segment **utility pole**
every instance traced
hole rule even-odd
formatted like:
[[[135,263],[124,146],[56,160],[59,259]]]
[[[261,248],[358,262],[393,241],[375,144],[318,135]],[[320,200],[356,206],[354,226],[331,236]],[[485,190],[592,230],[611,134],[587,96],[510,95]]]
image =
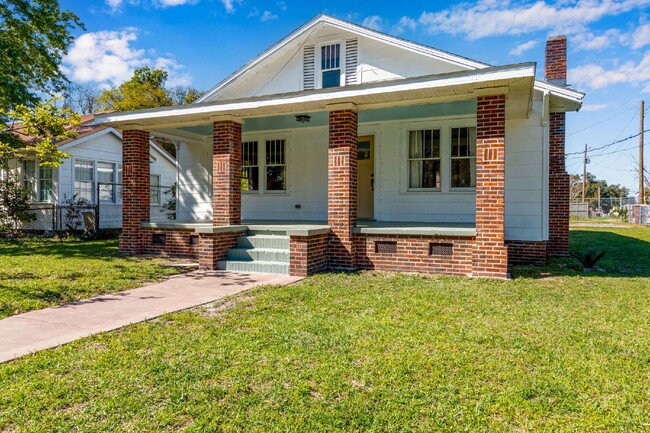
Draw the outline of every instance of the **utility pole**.
[[[583,165],[583,169],[582,190],[582,203],[585,203],[586,187],[586,179],[587,171],[586,166],[588,162],[587,159],[587,144],[585,143],[584,154]]]
[[[641,100],[640,105],[640,124],[639,147],[639,204],[646,204],[645,198],[644,171],[644,100]]]

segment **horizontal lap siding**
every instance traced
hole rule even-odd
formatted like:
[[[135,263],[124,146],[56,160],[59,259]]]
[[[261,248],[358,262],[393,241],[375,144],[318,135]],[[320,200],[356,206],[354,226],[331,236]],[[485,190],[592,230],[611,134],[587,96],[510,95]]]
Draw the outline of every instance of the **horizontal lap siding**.
[[[177,215],[177,220],[212,220],[211,180],[212,168],[212,147],[206,143],[205,145],[182,143],[178,150],[178,184],[179,189]]]

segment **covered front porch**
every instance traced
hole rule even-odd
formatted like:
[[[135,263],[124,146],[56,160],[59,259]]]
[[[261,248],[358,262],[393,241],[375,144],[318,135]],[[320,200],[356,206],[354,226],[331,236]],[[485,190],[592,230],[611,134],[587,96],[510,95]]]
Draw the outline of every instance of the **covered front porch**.
[[[518,65],[507,68],[494,68],[354,86],[235,101],[227,101],[104,116],[103,122],[124,128],[124,221],[120,249],[128,254],[155,253],[196,257],[203,268],[216,268],[252,242],[241,237],[269,234],[288,238],[289,274],[304,275],[326,269],[378,269],[417,272],[429,272],[506,278],[508,262],[504,233],[505,203],[505,127],[507,118],[527,118],[534,84],[534,65]],[[148,166],[144,146],[150,133],[174,139],[191,151],[186,160],[179,156],[179,222],[151,223],[148,213]],[[473,184],[465,185],[449,175],[453,161],[450,145],[443,147],[440,142],[461,127],[472,130],[475,148],[465,156],[473,165],[463,173]],[[381,141],[385,154],[380,164],[370,165],[370,173],[362,173],[364,154],[360,142],[368,134]],[[280,119],[307,116],[324,123],[293,134],[294,142],[287,139]],[[438,113],[439,107],[471,107],[471,113]],[[419,141],[417,153],[410,150],[413,146],[401,146],[415,134]],[[295,152],[293,161],[286,149],[314,149],[314,154]],[[425,141],[434,144],[438,140],[438,151],[427,150]],[[361,204],[371,199],[370,212]]]

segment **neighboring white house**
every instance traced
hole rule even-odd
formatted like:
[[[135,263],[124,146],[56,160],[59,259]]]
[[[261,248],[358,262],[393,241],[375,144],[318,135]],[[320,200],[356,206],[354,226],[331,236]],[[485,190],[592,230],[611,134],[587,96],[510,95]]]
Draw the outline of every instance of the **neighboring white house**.
[[[73,197],[82,198],[93,204],[99,200],[104,217],[100,222],[102,228],[121,228],[122,190],[122,132],[114,128],[93,124],[94,115],[84,115],[80,124],[74,127],[77,137],[59,142],[57,147],[71,156],[56,168],[41,167],[36,160],[9,160],[9,169],[22,184],[30,192],[34,209],[42,208],[37,214],[38,220],[28,224],[26,228],[47,228],[51,216],[50,205],[54,204],[63,205],[66,200]],[[150,171],[152,216],[165,220],[165,214],[159,210],[164,202],[170,198],[164,194],[165,187],[170,187],[176,183],[177,165],[175,158],[153,141],[150,141]]]

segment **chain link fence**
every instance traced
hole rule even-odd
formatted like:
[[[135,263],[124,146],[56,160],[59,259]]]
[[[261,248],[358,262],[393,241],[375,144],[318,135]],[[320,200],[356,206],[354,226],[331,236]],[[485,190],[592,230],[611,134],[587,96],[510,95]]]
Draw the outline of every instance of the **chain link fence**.
[[[570,205],[570,216],[574,219],[599,218],[619,218],[627,221],[628,209],[630,205],[636,204],[636,198],[632,197],[621,197],[617,198],[606,197],[602,198],[593,198],[572,202]]]
[[[12,230],[21,235],[49,237],[71,235],[80,236],[84,238],[93,238],[104,237],[116,234],[122,228],[122,184],[97,183],[84,192],[82,196],[68,200],[64,200],[64,204],[48,203],[34,203],[24,210],[30,215],[29,219],[5,228]],[[176,199],[175,186],[162,186],[156,185],[151,187],[150,222],[161,222],[175,219]]]

